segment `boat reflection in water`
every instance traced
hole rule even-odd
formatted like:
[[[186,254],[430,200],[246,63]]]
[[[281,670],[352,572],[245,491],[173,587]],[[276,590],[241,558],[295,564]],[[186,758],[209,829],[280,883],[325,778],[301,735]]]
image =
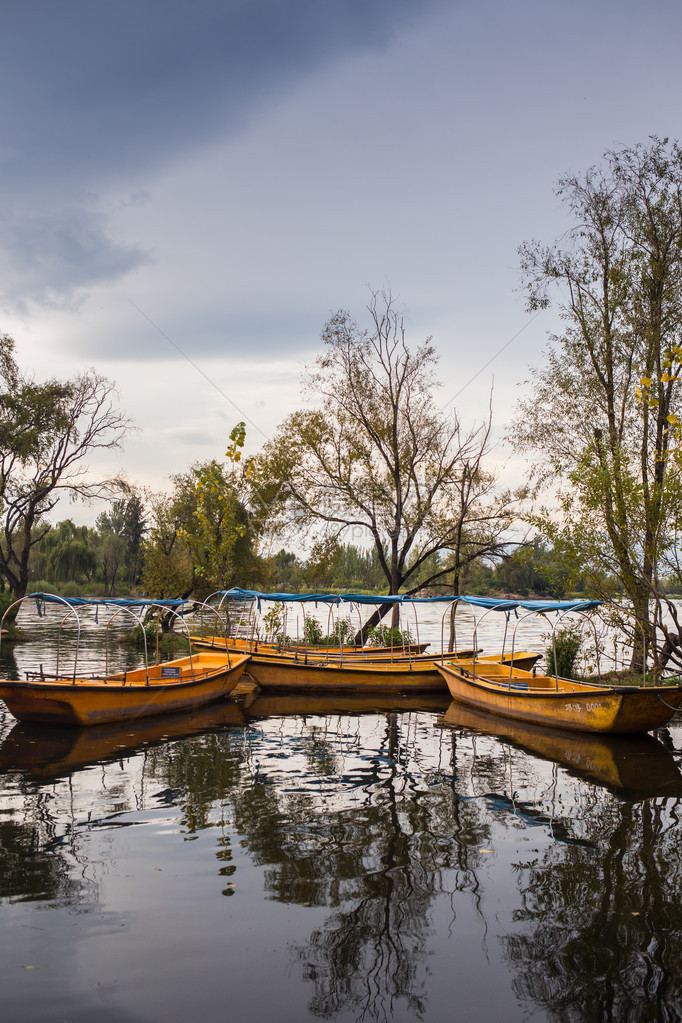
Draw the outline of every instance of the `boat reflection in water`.
[[[303,717],[314,715],[357,714],[386,714],[391,712],[426,711],[437,713],[446,709],[449,699],[448,694],[434,693],[406,694],[336,693],[325,694],[305,692],[281,694],[259,694],[245,704],[245,715],[250,718],[284,717],[288,716]]]
[[[0,772],[20,771],[33,778],[53,778],[67,775],[90,764],[107,762],[130,756],[150,746],[159,746],[171,741],[242,725],[244,720],[243,710],[237,702],[231,701],[205,706],[190,711],[156,716],[148,719],[78,728],[70,726],[48,726],[27,722],[17,723],[7,735],[0,749]]]
[[[612,736],[550,728],[530,723],[520,723],[505,717],[471,709],[453,701],[437,724],[443,728],[460,729],[487,734],[509,743],[522,750],[562,765],[573,775],[614,790],[624,797],[640,798],[682,795],[682,777],[676,759],[661,741],[648,733]]]

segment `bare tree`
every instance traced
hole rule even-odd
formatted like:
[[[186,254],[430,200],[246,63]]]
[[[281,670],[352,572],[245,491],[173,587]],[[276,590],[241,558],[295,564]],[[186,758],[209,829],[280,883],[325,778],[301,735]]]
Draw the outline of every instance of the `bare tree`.
[[[294,528],[307,536],[371,538],[390,594],[438,584],[458,588],[462,567],[474,559],[505,549],[503,535],[514,515],[511,495],[496,496],[494,476],[482,466],[489,449],[491,414],[485,423],[466,432],[455,412],[447,418],[434,403],[436,353],[430,338],[413,353],[406,343],[404,324],[389,293],[374,293],[368,307],[371,329],[362,331],[344,310],[337,312],[326,325],[322,337],[326,348],[308,371],[307,389],[318,405],[289,415],[256,463],[255,512],[273,531]],[[436,552],[448,552],[448,557],[424,577],[423,568]]]
[[[15,599],[25,595],[29,578],[29,559],[32,548],[50,528],[44,520],[63,494],[85,499],[110,496],[124,486],[120,477],[92,478],[86,460],[97,450],[119,447],[131,423],[114,403],[114,385],[91,371],[64,382],[52,380],[39,384],[19,371],[14,356],[14,341],[6,335],[0,338],[0,509],[2,517],[2,536],[0,542],[0,574]]]

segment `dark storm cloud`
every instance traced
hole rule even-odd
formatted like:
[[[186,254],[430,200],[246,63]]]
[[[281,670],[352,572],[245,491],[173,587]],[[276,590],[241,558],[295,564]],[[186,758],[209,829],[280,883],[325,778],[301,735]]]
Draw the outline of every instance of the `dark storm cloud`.
[[[6,92],[0,123],[0,174],[5,222],[0,244],[6,304],[68,301],[90,285],[116,279],[149,257],[133,245],[110,237],[101,210],[101,193],[113,184],[137,186],[141,174],[150,173],[199,144],[223,136],[248,122],[260,104],[288,87],[322,63],[351,50],[384,48],[405,20],[439,4],[444,0],[287,0],[135,0],[95,3],[90,0],[12,0],[4,5],[0,52]]]
[[[40,196],[32,201],[29,194],[20,201],[14,201],[0,219],[0,279],[7,304],[22,313],[27,312],[31,301],[50,307],[60,307],[77,301],[87,287],[117,279],[147,260],[146,254],[137,247],[114,242],[108,235],[106,217],[77,203],[61,200],[50,206],[41,203]]]

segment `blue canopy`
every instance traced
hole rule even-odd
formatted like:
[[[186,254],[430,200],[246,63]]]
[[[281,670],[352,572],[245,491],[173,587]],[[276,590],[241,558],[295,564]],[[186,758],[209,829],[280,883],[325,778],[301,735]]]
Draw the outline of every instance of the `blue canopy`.
[[[271,593],[234,587],[234,588],[214,594],[228,600],[249,601],[257,601],[259,611],[262,601],[336,604],[349,603],[375,606],[399,604],[440,603],[461,603],[489,610],[508,611],[519,609],[540,613],[552,611],[565,612],[591,609],[600,606],[602,602],[597,600],[522,600],[465,595],[455,596],[451,594],[428,597],[417,597],[408,595],[324,594]]]
[[[103,598],[63,597],[53,594],[41,592],[27,594],[27,598],[35,599],[37,608],[40,614],[41,607],[46,603],[54,603],[73,607],[96,606],[109,606],[135,608],[140,608],[152,606],[158,606],[170,608],[176,608],[184,606],[188,601],[181,599],[150,599],[146,598],[138,599],[116,598],[111,597]]]

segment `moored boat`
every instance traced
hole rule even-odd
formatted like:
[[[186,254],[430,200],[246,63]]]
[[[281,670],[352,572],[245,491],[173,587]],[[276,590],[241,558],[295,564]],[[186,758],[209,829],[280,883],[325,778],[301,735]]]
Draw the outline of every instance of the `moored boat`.
[[[98,677],[48,678],[37,673],[25,681],[0,681],[0,697],[17,720],[74,725],[90,725],[135,719],[154,715],[188,710],[229,696],[238,683],[250,658],[247,654],[233,655],[229,661],[219,652],[203,652],[150,667]]]
[[[445,688],[443,680],[435,664],[418,665],[376,662],[369,664],[344,661],[336,662],[329,661],[297,660],[286,658],[251,656],[248,672],[260,688],[267,692],[271,690],[304,690],[322,693],[339,691],[372,693],[389,692],[443,692]]]
[[[302,654],[280,651],[259,650],[251,654],[248,673],[263,690],[300,690],[322,692],[332,691],[383,692],[446,692],[446,685],[437,667],[444,657],[470,659],[474,651],[463,651],[456,654],[383,657],[363,656],[322,656],[313,651]],[[521,663],[534,664],[539,655],[520,654]],[[500,660],[501,655],[492,655],[492,663],[508,663]],[[225,644],[217,643],[215,648],[226,649]],[[202,649],[203,644],[194,640],[194,645]]]
[[[445,661],[438,666],[453,699],[467,706],[499,714],[513,719],[572,730],[610,734],[625,734],[649,731],[666,725],[682,702],[682,686],[620,687],[581,682],[553,676],[537,675],[519,669],[473,660],[469,662]]]
[[[147,644],[146,635],[142,629],[145,651],[144,666],[122,671],[110,670],[108,641],[110,625],[118,615],[128,614],[139,627],[137,613],[152,609],[153,613],[174,615],[182,622],[179,610],[186,602],[179,600],[154,601],[148,600],[65,598],[49,594],[34,594],[19,601],[35,600],[37,606],[60,605],[64,613],[54,654],[54,670],[45,672],[42,662],[39,669],[26,671],[26,679],[0,680],[0,696],[14,717],[22,721],[84,726],[137,719],[159,714],[174,713],[199,707],[228,696],[237,685],[250,658],[248,654],[232,654],[228,651],[201,651],[167,661],[150,665],[146,653]],[[107,642],[104,669],[84,672],[79,666],[80,614],[83,608],[94,608],[96,616],[103,610],[110,612],[105,627]],[[72,667],[67,671],[59,654],[64,624],[77,626],[77,638],[74,646]]]
[[[352,660],[397,660],[421,658],[432,659],[441,655],[425,653],[428,643],[389,647],[379,646],[358,647],[354,646],[300,645],[288,645],[254,639],[208,635],[202,636],[190,635],[191,642],[196,648],[217,649],[227,649],[237,652],[245,652],[260,656],[303,658],[307,657]]]

